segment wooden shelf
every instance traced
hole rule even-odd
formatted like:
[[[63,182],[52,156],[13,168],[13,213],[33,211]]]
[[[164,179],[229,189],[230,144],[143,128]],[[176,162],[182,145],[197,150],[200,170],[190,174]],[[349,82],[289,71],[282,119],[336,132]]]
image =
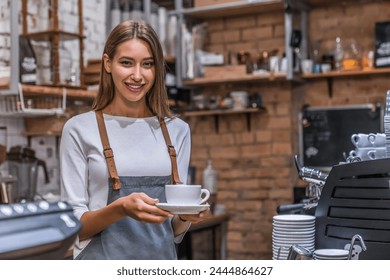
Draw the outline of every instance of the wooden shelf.
[[[62,95],[63,93],[63,88],[61,87],[38,86],[34,85],[27,85],[23,84],[22,87],[23,93],[27,96],[38,95],[42,96],[43,95]],[[89,99],[94,99],[97,93],[98,92],[85,90],[83,89],[73,88],[67,88],[67,93],[66,93],[68,98]]]
[[[33,133],[27,132],[23,133],[23,136],[27,137],[42,136],[57,136],[57,137],[61,136],[61,132],[53,132],[49,131],[47,132],[31,132]]]
[[[271,81],[286,81],[286,74],[284,73],[276,73],[278,74],[250,75],[250,74],[243,76],[238,76],[234,78],[208,78],[206,77],[202,78],[198,78],[191,80],[185,80],[183,81],[183,85],[188,86],[192,86],[207,85],[211,84],[230,83],[248,82]]]
[[[215,129],[218,134],[219,130],[219,118],[221,115],[242,114],[246,114],[246,116],[247,130],[250,131],[251,127],[251,120],[250,116],[252,113],[256,113],[265,112],[265,108],[259,107],[261,108],[249,108],[237,110],[231,109],[225,109],[209,110],[195,111],[191,111],[179,113],[180,116],[185,117],[191,117],[196,119],[196,117],[207,116],[212,116],[214,117],[215,125]],[[192,125],[195,126],[195,124]]]
[[[60,40],[68,40],[83,39],[86,37],[84,36],[80,36],[79,34],[62,31],[57,31],[47,30],[49,31],[33,32],[35,33],[22,34],[22,36],[36,41],[52,41],[54,36],[57,35],[59,36]]]
[[[362,3],[373,2],[383,2],[383,0],[341,0],[343,1],[337,0],[303,0],[301,1],[309,6],[309,7],[314,8],[320,8],[332,6],[337,5],[337,6],[344,5],[344,6],[349,5],[361,5]]]
[[[327,80],[328,88],[328,94],[330,98],[333,96],[333,78],[351,77],[364,76],[390,74],[390,68],[372,68],[374,69],[354,70],[332,71],[325,73],[302,74],[301,77],[304,79],[325,79]]]
[[[179,113],[179,114],[186,117],[194,117],[201,116],[218,115],[234,114],[247,113],[254,113],[263,111],[265,109],[259,108],[248,108],[240,110],[226,109],[209,110],[191,111],[185,112]]]
[[[229,3],[212,5],[208,6],[189,8],[183,9],[180,11],[173,11],[172,14],[183,14],[183,15],[195,18],[204,19],[222,17],[237,16],[249,14],[254,14],[265,13],[275,11],[284,11],[284,0],[253,0],[251,1],[240,1]]]
[[[43,111],[43,110],[39,112],[30,111],[28,112],[19,112],[19,111],[7,113],[0,112],[0,117],[7,117],[12,118],[23,117],[27,118],[36,117],[41,117],[56,116],[64,114],[62,113],[58,113],[55,111],[54,110],[51,112],[48,110]]]
[[[390,68],[372,68],[374,69],[360,70],[351,70],[337,71],[333,71],[325,73],[324,73],[302,74],[301,77],[305,79],[309,79],[328,78],[342,77],[353,76],[376,75],[379,74],[390,74]]]

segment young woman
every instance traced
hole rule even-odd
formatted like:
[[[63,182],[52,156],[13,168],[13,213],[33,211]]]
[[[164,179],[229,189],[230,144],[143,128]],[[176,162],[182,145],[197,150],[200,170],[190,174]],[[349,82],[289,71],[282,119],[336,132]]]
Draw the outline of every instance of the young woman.
[[[165,202],[164,186],[169,183],[186,182],[190,156],[190,128],[184,121],[171,115],[169,110],[165,82],[165,67],[162,49],[155,31],[145,22],[125,21],[112,30],[106,42],[103,53],[99,91],[93,105],[93,110],[73,117],[65,124],[62,135],[60,149],[61,181],[61,198],[67,201],[73,206],[75,214],[81,221],[83,225],[74,247],[74,258],[79,259],[177,259],[175,243],[179,243],[192,222],[199,222],[209,213],[205,212],[195,215],[174,215],[155,206],[159,202]]]

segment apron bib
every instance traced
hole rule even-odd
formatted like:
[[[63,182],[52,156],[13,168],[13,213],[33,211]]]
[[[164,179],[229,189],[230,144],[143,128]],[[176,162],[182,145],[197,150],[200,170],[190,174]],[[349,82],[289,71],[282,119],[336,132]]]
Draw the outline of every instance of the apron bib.
[[[141,222],[130,217],[126,217],[111,225],[98,234],[94,236],[90,242],[80,253],[76,258],[82,260],[100,260],[107,259],[114,260],[137,259],[143,260],[150,259],[162,259],[166,260],[177,259],[176,247],[174,241],[174,235],[170,217],[160,224],[153,224]],[[110,147],[102,112],[97,110],[96,114],[100,136],[102,141],[103,149],[110,175],[108,187],[108,198],[107,205],[119,198],[129,195],[134,192],[143,192],[153,198],[158,198],[160,202],[166,203],[165,190],[165,185],[171,183],[175,184],[180,183],[177,167],[175,149],[171,143],[166,125],[162,118],[159,120],[171,160],[172,168],[172,176],[143,176],[137,177],[123,176],[119,177],[116,170],[113,153]]]
[[[107,259],[115,260],[138,259],[142,260],[151,259],[177,259],[176,248],[174,242],[174,237],[170,219],[165,220],[162,224],[153,224],[140,222],[130,217],[126,217],[108,227],[99,234],[94,237],[84,250],[78,255],[76,259],[100,260]],[[109,187],[108,204],[121,197],[126,196],[134,192],[143,192],[152,197],[158,198],[162,202],[166,202],[164,186],[170,182],[171,178],[168,176],[155,177],[120,177],[121,185],[121,190],[113,190],[111,182]]]

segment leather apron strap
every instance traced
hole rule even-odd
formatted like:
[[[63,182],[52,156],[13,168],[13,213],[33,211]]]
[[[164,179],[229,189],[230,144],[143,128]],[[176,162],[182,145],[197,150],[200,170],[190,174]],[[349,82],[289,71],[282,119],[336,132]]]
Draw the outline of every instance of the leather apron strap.
[[[112,181],[112,185],[114,190],[119,190],[121,187],[121,183],[117,171],[115,164],[113,151],[110,146],[106,128],[105,125],[102,111],[100,110],[95,112],[98,125],[99,132],[103,147],[103,154],[104,154],[109,172],[110,178]],[[176,153],[175,149],[170,140],[169,133],[163,118],[159,118],[160,125],[162,130],[163,136],[168,148],[168,152],[170,156],[172,169],[171,179],[173,184],[181,184],[182,182],[180,181],[177,164]]]
[[[107,165],[110,177],[112,181],[112,187],[114,190],[118,190],[121,188],[121,184],[117,171],[115,164],[113,151],[112,150],[110,146],[108,137],[104,121],[103,114],[101,110],[95,112],[98,125],[99,132],[103,148],[103,153],[106,160]]]
[[[159,120],[162,131],[165,141],[167,145],[169,156],[170,154],[172,169],[172,184],[182,184],[181,179],[180,181],[178,170],[176,157],[177,157],[175,149],[171,142],[171,141],[167,127],[165,122],[163,118],[159,118]]]

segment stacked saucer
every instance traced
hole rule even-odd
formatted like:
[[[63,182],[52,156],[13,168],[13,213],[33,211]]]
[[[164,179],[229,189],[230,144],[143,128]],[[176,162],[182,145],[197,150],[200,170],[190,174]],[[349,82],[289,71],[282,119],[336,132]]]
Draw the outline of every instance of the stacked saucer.
[[[277,215],[273,217],[272,245],[273,253],[273,259],[286,260],[289,252],[290,247],[293,245],[299,245],[311,251],[315,250],[315,216],[307,215],[289,214],[284,215]]]
[[[313,258],[316,260],[347,260],[349,256],[349,252],[348,250],[340,249],[318,249],[313,252]]]

